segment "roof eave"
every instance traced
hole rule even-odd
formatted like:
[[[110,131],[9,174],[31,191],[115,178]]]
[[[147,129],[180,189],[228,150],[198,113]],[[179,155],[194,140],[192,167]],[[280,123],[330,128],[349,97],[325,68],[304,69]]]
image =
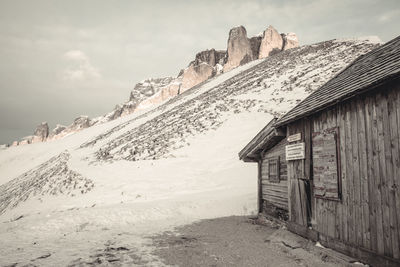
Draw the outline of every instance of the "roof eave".
[[[277,127],[283,127],[293,122],[312,115],[328,108],[334,106],[339,103],[345,101],[362,94],[366,93],[375,89],[378,87],[397,79],[400,78],[400,72],[397,72],[378,81],[362,88],[362,89],[355,91],[350,94],[345,95],[342,97],[338,99],[320,107],[309,111],[292,118],[288,120],[280,121],[280,119],[278,119],[274,126]]]
[[[239,158],[245,162],[254,162],[258,161],[261,157],[262,150],[263,151],[264,151],[268,150],[278,143],[284,138],[286,137],[286,134],[284,130],[280,129],[272,128],[270,132],[260,141],[249,151],[244,155],[239,154]]]

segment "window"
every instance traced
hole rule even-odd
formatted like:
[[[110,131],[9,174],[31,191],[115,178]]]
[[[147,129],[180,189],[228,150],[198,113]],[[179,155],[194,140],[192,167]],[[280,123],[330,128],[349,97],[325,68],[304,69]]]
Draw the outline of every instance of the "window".
[[[268,160],[268,175],[270,182],[280,183],[280,174],[279,157],[277,158]]]
[[[312,150],[314,186],[314,197],[335,200],[340,200],[340,187],[341,183],[340,176],[340,163],[339,156],[340,154],[338,148],[339,143],[338,128],[333,128],[322,131],[313,133],[312,138]]]

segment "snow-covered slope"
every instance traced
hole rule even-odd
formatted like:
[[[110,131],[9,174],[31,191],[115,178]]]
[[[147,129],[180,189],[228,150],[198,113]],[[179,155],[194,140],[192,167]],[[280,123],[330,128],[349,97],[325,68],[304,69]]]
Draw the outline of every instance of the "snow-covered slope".
[[[270,119],[285,112],[325,82],[358,56],[374,48],[376,44],[360,40],[329,41],[288,50],[265,59],[253,61],[207,81],[150,110],[144,110],[101,124],[86,129],[59,140],[0,150],[0,245],[6,253],[0,253],[0,263],[27,262],[37,256],[41,264],[54,265],[67,264],[79,258],[84,259],[97,247],[112,241],[140,245],[145,235],[199,219],[230,215],[250,214],[255,212],[256,198],[256,167],[251,164],[244,164],[237,159],[237,153]],[[51,257],[39,258],[44,253],[51,253]]]

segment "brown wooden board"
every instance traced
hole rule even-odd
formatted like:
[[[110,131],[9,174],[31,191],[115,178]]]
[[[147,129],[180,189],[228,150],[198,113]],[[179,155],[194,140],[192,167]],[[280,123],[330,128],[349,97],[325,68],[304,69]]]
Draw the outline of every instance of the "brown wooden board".
[[[261,181],[262,177],[261,171],[262,167],[262,163],[260,159],[257,164],[258,166],[258,177],[257,181],[258,181],[257,200],[257,206],[258,212],[259,214],[262,210],[261,204],[262,200],[262,185]]]
[[[373,206],[376,210],[375,219],[377,235],[377,250],[378,254],[383,255],[384,253],[384,241],[383,218],[382,197],[381,190],[381,180],[379,154],[379,146],[378,141],[379,137],[378,130],[378,120],[379,120],[377,112],[377,102],[374,96],[370,98],[371,104],[370,106],[372,115],[372,131],[373,165],[372,169],[373,173],[374,189],[375,187],[374,193],[376,196],[376,205]]]
[[[391,209],[391,227],[393,230],[392,234],[393,252],[393,257],[399,260],[400,256],[399,240],[398,238],[399,232],[398,223],[399,203],[399,194],[396,182],[396,178],[400,175],[396,166],[396,160],[399,164],[399,144],[398,127],[396,119],[396,95],[394,89],[388,96],[388,113],[390,129],[390,134],[391,162],[392,172],[390,178],[390,183]]]
[[[385,104],[386,104],[382,98],[382,95],[378,93],[376,96],[377,109],[378,135],[377,139],[379,148],[378,150],[380,169],[379,178],[380,176],[380,185],[382,196],[382,206],[383,214],[382,221],[383,225],[384,243],[384,255],[391,255],[391,249],[390,222],[390,207],[389,194],[387,186],[388,174],[387,176],[386,169],[385,144],[385,129],[384,122]]]
[[[365,104],[364,99],[358,99],[356,105],[357,103],[357,107],[358,121],[357,119],[358,127],[358,148],[360,160],[359,162],[360,164],[360,200],[362,224],[362,239],[363,241],[362,246],[369,249],[370,247],[370,236],[369,213],[369,202],[368,179],[368,175],[367,150],[367,146],[366,142],[367,136],[366,137],[365,116],[365,112],[364,108]]]
[[[375,184],[374,167],[373,156],[374,152],[373,141],[373,133],[372,129],[373,125],[372,118],[372,112],[371,101],[370,97],[366,98],[364,103],[365,115],[366,138],[365,143],[367,147],[367,165],[366,163],[368,180],[369,210],[369,220],[370,244],[369,248],[373,251],[377,252],[377,242],[378,244],[377,229],[376,219],[377,213],[377,195],[375,192],[376,189]]]
[[[340,136],[341,137],[340,144],[341,171],[341,175],[342,182],[341,180],[342,190],[342,204],[341,206],[342,210],[341,223],[342,225],[340,239],[348,242],[348,198],[347,189],[348,191],[347,183],[348,175],[347,177],[346,162],[346,143],[345,128],[346,110],[344,105],[341,105],[338,111],[338,124]]]
[[[331,128],[320,132],[314,132],[312,136],[313,158],[313,168],[314,190],[314,197],[335,200],[340,200],[339,176],[340,174],[339,170],[338,151],[337,152],[338,144],[337,140],[338,138],[338,128]]]

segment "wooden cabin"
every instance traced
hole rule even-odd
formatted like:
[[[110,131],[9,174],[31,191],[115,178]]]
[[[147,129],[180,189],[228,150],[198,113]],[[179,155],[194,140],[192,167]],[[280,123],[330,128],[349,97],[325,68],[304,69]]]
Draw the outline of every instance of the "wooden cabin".
[[[266,215],[270,215],[283,220],[288,220],[288,192],[286,159],[285,157],[286,133],[278,130],[271,126],[278,120],[274,118],[248,143],[239,153],[239,158],[246,162],[256,162],[258,166],[258,212]]]
[[[287,144],[285,149],[287,169],[288,201],[289,220],[288,227],[291,231],[320,242],[325,246],[332,248],[375,266],[400,266],[400,40],[400,36],[391,41],[358,58],[346,68],[269,127],[277,132],[286,133]]]

